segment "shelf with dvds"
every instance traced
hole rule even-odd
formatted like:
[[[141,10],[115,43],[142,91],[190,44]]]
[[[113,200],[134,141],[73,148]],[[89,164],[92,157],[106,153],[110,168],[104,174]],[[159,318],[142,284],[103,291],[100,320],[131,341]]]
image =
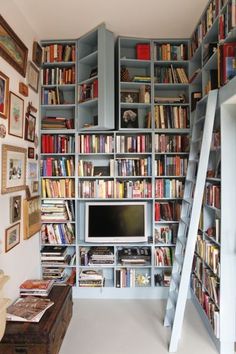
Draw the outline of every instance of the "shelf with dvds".
[[[114,129],[114,42],[113,33],[106,29],[105,25],[103,24],[93,30],[78,39],[78,48],[79,46],[78,56],[78,130],[87,129],[99,129],[103,130],[108,129]]]

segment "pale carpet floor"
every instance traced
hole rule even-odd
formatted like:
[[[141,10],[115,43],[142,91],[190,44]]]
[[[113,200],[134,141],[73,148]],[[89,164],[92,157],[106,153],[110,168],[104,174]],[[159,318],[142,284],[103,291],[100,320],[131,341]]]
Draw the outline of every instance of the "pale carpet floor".
[[[170,329],[163,326],[163,321],[165,309],[165,301],[161,300],[81,300],[75,299],[74,303],[73,316],[68,329],[59,354],[168,354],[168,343],[170,335]],[[188,301],[185,313],[181,338],[178,348],[178,354],[217,354],[216,349],[203,324],[193,304]]]

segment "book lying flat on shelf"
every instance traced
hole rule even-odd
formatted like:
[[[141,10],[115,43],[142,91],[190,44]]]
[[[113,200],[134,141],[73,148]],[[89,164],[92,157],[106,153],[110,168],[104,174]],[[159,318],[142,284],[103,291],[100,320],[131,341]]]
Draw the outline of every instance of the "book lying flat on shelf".
[[[44,299],[36,297],[30,296],[29,297],[21,298],[17,299],[14,303],[7,308],[7,320],[10,321],[14,321],[35,322],[39,322],[46,310],[54,304],[54,302],[49,299]]]
[[[20,295],[23,296],[32,295],[37,296],[41,296],[43,297],[48,296],[54,284],[54,281],[52,280],[48,280],[38,279],[40,280],[34,279],[28,279],[21,284],[19,289],[20,291]]]

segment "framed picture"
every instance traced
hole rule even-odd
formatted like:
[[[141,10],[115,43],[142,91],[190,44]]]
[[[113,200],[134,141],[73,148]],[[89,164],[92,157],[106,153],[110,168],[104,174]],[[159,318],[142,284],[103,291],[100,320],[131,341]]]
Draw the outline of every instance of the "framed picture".
[[[25,134],[24,139],[28,141],[33,142],[35,141],[35,133],[36,121],[36,117],[31,114],[27,113],[26,112],[25,119]]]
[[[41,226],[41,222],[40,201],[40,197],[38,196],[34,196],[36,197],[32,197],[28,200],[24,200],[24,207],[23,205],[24,213],[24,239],[28,239],[38,232],[40,231]]]
[[[18,196],[14,196],[10,198],[10,221],[11,223],[15,223],[15,222],[20,220],[21,218],[21,197],[19,194]]]
[[[25,189],[26,179],[26,166],[27,150],[23,148],[4,144],[2,146],[2,183],[1,190],[2,194],[4,194]]]
[[[138,91],[128,90],[122,90],[121,93],[121,102],[128,103],[139,103],[139,91],[137,90]]]
[[[37,181],[32,181],[32,191],[33,193],[37,193],[39,189],[39,182]]]
[[[37,162],[29,162],[28,165],[28,178],[31,179],[36,179],[38,176],[38,166]]]
[[[28,147],[28,158],[30,159],[34,159],[35,155],[35,149],[32,147]]]
[[[124,128],[138,128],[138,109],[121,109],[121,127]]]
[[[37,67],[31,62],[29,62],[28,65],[28,71],[27,75],[28,79],[28,84],[37,94],[38,90],[39,76],[39,71]]]
[[[9,109],[8,105],[9,99],[9,78],[4,74],[0,71],[0,117],[7,119],[8,115],[8,111]]]
[[[16,34],[7,23],[0,14],[0,55],[11,65],[24,77],[25,77],[26,72],[28,49]]]
[[[24,101],[23,99],[12,92],[10,92],[10,100],[9,121],[9,128],[8,133],[11,135],[22,138],[23,136],[23,126],[24,106]]]
[[[33,46],[32,61],[39,67],[41,66],[42,60],[42,48],[39,44],[38,42],[34,41]]]
[[[17,223],[10,227],[5,230],[5,252],[7,252],[9,251],[18,244],[20,243],[20,222]]]

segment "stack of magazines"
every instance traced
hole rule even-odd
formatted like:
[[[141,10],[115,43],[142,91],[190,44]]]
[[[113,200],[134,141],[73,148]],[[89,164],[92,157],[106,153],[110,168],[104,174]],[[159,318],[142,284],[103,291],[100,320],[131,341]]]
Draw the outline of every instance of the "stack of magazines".
[[[28,297],[20,298],[18,299],[11,305],[7,308],[7,315],[6,317],[8,321],[16,321],[35,322],[39,322],[46,310],[54,304],[54,302],[49,299],[37,297],[30,296]]]
[[[20,285],[20,296],[30,296],[28,295],[34,296],[47,297],[49,294],[54,284],[54,280],[30,279],[29,279],[25,281]]]
[[[100,271],[92,270],[81,270],[80,274],[79,275],[79,286],[82,287],[103,287],[104,285],[104,278],[101,272]]]

